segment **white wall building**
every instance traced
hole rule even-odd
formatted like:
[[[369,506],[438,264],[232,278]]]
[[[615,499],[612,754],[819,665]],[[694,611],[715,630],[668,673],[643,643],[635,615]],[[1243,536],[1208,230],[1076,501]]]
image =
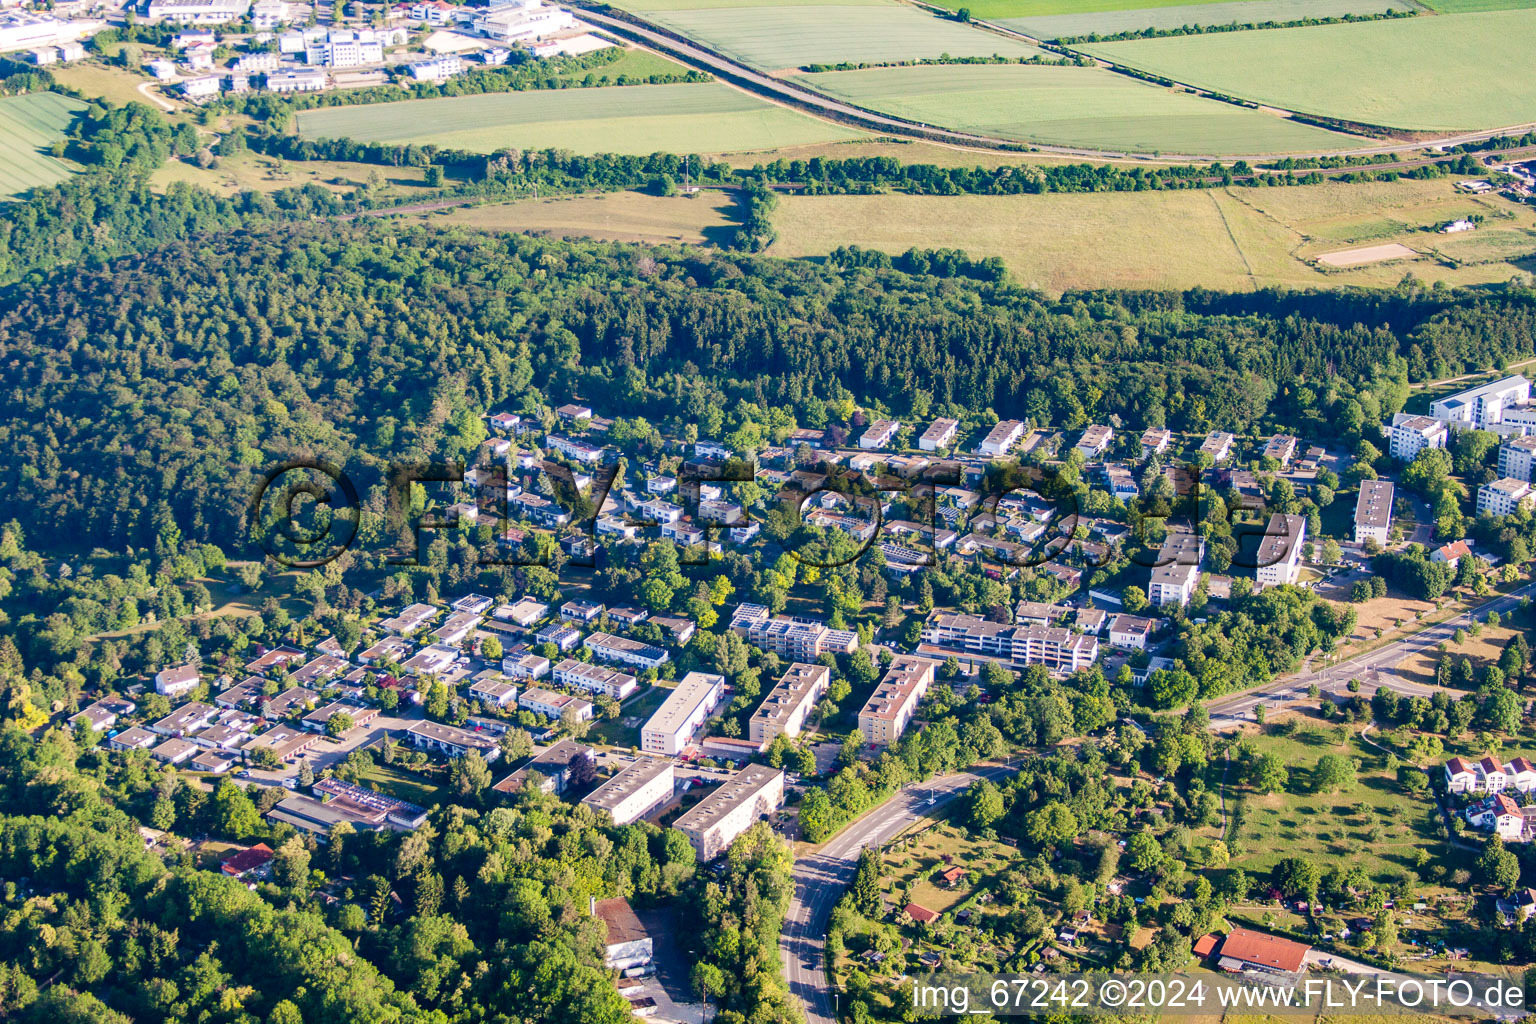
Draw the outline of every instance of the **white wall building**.
[[[1508,439],[1500,446],[1498,458],[1498,470],[1500,477],[1512,478],[1526,482],[1532,482],[1533,470],[1536,466],[1536,437],[1528,436],[1522,436]]]
[[[1480,486],[1477,493],[1477,513],[1495,516],[1512,515],[1522,507],[1530,504],[1533,491],[1531,484],[1517,479],[1509,478],[1502,478]]]
[[[677,756],[691,744],[698,730],[718,704],[724,692],[724,676],[690,671],[641,730],[641,750],[652,755]]]
[[[919,448],[924,451],[932,452],[940,449],[949,447],[955,439],[958,428],[958,421],[950,418],[938,418],[931,424],[919,439]]]
[[[1258,584],[1264,586],[1294,583],[1298,575],[1305,536],[1306,520],[1298,515],[1277,514],[1271,516],[1257,550],[1255,577]]]
[[[674,763],[668,759],[641,757],[582,799],[581,803],[596,810],[607,811],[615,825],[624,825],[634,822],[671,799],[675,786]]]
[[[997,423],[977,447],[978,453],[989,456],[1000,456],[1010,451],[1023,435],[1025,425],[1019,420],[1004,420]]]
[[[220,24],[242,20],[249,9],[250,0],[149,0],[145,12],[145,18],[152,22],[169,22],[181,24]]]
[[[1530,399],[1530,381],[1519,375],[1513,375],[1456,394],[1432,403],[1429,416],[1446,423],[1455,429],[1491,429],[1503,423],[1506,408],[1528,403]]]
[[[1384,547],[1388,542],[1390,532],[1395,486],[1390,480],[1362,480],[1354,517],[1354,542],[1359,545],[1371,540]]]
[[[708,862],[727,849],[734,840],[758,820],[782,806],[784,798],[784,772],[761,765],[749,765],[677,819],[673,826],[687,837],[693,845],[700,861]]]

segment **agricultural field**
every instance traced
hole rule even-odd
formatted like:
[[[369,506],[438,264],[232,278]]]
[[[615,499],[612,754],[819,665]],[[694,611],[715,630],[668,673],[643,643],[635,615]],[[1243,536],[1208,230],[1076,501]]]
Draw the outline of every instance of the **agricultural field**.
[[[851,3],[805,4],[764,3],[684,5],[671,0],[620,0],[619,5],[741,62],[766,70],[848,62],[885,62],[938,57],[945,54],[957,57],[1004,55],[1012,58],[1043,55],[1042,51],[1018,40],[934,15],[894,0],[861,0]]]
[[[429,217],[435,223],[459,224],[481,230],[534,233],[567,238],[583,237],[609,241],[661,244],[723,244],[734,230],[738,204],[731,194],[718,191],[703,191],[692,196],[657,197],[635,192],[619,192],[458,208]]]
[[[53,144],[64,139],[66,130],[84,104],[56,93],[36,93],[0,99],[0,201],[15,199],[34,188],[55,184],[75,172],[74,164],[50,154]]]
[[[1430,258],[1325,271],[1311,264],[1316,255],[1369,242],[1401,241],[1419,253],[1450,237],[1423,230],[1441,221],[1445,209],[1471,211],[1488,202],[1485,225],[1472,234],[1523,233],[1536,226],[1536,212],[1504,201],[1458,197],[1451,182],[1442,180],[1317,185],[1264,189],[1236,188],[1196,191],[1005,196],[793,196],[782,199],[773,217],[778,233],[771,255],[815,257],[849,243],[898,254],[909,248],[961,247],[975,257],[1000,256],[1018,283],[1050,293],[1093,288],[1211,288],[1393,286],[1408,272],[1426,280],[1468,285],[1505,281],[1525,269],[1523,264],[1504,262],[1452,267]]]
[[[309,138],[346,137],[368,142],[435,144],[442,147],[488,152],[504,148],[563,148],[582,153],[718,152],[816,143],[856,137],[857,133],[756,99],[720,83],[704,83],[486,94],[305,111],[298,116],[300,134]]]
[[[1256,24],[1342,17],[1346,15],[1370,15],[1393,11],[1423,11],[1414,0],[1224,0],[1226,1],[1111,10],[1083,10],[1075,5],[1069,13],[999,18],[996,23],[1040,39],[1087,36],[1091,34],[1112,35],[1149,29],[1168,30],[1191,26],[1217,26],[1235,24]]]
[[[1453,14],[1524,9],[1536,7],[1536,0],[1425,0],[1428,6],[1440,13]]]
[[[1530,75],[1531,39],[1536,33],[1536,10],[1498,12],[1087,44],[1081,49],[1093,55],[1194,86],[1290,110],[1405,130],[1444,131],[1499,127],[1530,122],[1536,109],[1536,79]]]
[[[1044,66],[983,65],[882,68],[799,76],[797,81],[859,105],[929,124],[1039,143],[1145,152],[1221,155],[1335,150],[1356,145],[1356,139],[1258,111],[1144,83],[1097,68]]]

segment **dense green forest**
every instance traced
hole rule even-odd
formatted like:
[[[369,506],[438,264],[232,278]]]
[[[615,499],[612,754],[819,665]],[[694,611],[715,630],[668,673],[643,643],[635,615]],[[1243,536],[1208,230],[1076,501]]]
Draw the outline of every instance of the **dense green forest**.
[[[144,256],[58,272],[9,289],[0,303],[0,434],[6,445],[0,471],[29,536],[69,521],[72,543],[149,545],[172,521],[191,539],[224,544],[237,535],[254,470],[295,454],[317,454],[361,468],[396,458],[463,455],[483,437],[479,416],[501,407],[531,412],[547,399],[579,395],[611,415],[647,417],[659,426],[761,442],[800,426],[836,426],[870,403],[903,415],[1013,416],[1069,428],[1106,417],[1191,430],[1285,424],[1314,437],[1363,437],[1406,398],[1405,379],[1447,375],[1532,354],[1536,296],[1517,287],[1483,294],[1404,287],[1390,292],[1070,293],[1055,302],[998,281],[910,275],[872,267],[842,268],[699,251],[572,243],[360,224],[331,224],[193,238]]]

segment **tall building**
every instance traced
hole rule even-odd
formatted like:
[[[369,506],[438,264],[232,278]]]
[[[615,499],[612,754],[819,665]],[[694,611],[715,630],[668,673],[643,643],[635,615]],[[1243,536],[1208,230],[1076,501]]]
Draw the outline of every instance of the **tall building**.
[[[1536,436],[1522,436],[1506,440],[1499,449],[1498,462],[1499,477],[1512,478],[1526,482],[1532,482],[1533,470],[1536,466]]]
[[[1395,488],[1391,481],[1379,480],[1362,480],[1354,517],[1354,543],[1363,544],[1368,540],[1374,540],[1378,545],[1385,546],[1389,537]]]
[[[1305,534],[1305,519],[1298,515],[1287,515],[1276,513],[1270,519],[1258,546],[1255,575],[1258,585],[1265,586],[1294,583],[1298,575]]]
[[[1503,422],[1505,409],[1530,402],[1530,381],[1520,375],[1513,375],[1450,396],[1432,403],[1429,416],[1446,423],[1455,429],[1492,429]]]
[[[858,715],[858,725],[866,740],[875,746],[887,746],[896,742],[909,724],[922,698],[933,681],[938,662],[929,659],[903,655],[895,658]]]
[[[677,756],[690,745],[699,728],[718,704],[724,692],[724,676],[690,671],[641,730],[641,750],[650,755]]]
[[[643,817],[672,798],[675,785],[674,763],[670,760],[650,757],[641,757],[582,799],[581,803],[596,810],[607,811],[615,825],[626,825]]]
[[[1147,598],[1156,608],[1171,603],[1188,604],[1198,583],[1200,572],[1199,567],[1204,551],[1204,539],[1197,534],[1182,532],[1170,532],[1161,546],[1156,566],[1150,570]]]
[[[1495,516],[1512,515],[1522,507],[1530,504],[1533,491],[1532,485],[1520,480],[1509,478],[1502,478],[1480,486],[1477,495],[1477,513]]]
[[[1389,452],[1393,457],[1405,461],[1410,461],[1427,448],[1444,448],[1448,442],[1449,432],[1445,422],[1431,417],[1396,413],[1388,430]]]
[[[791,737],[798,735],[806,717],[830,684],[830,671],[826,666],[800,663],[792,664],[765,698],[750,720],[749,739],[764,746],[781,734]]]
[[[673,826],[690,840],[700,861],[709,862],[730,846],[731,842],[758,820],[782,806],[784,797],[784,772],[761,765],[748,765],[676,820]]]

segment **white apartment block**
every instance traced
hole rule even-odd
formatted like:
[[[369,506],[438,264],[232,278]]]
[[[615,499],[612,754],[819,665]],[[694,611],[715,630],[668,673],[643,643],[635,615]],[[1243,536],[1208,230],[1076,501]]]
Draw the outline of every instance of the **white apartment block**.
[[[616,636],[601,632],[594,632],[585,639],[584,645],[593,656],[602,660],[632,665],[644,669],[658,668],[670,659],[667,650],[628,638]]]
[[[1431,417],[1396,413],[1388,430],[1388,446],[1390,456],[1405,461],[1412,461],[1419,453],[1427,448],[1445,448],[1448,441],[1449,433],[1447,425],[1442,421]]]
[[[1500,447],[1498,457],[1498,470],[1500,477],[1511,478],[1532,483],[1533,470],[1536,466],[1536,436],[1520,436],[1505,441]]]
[[[1236,436],[1231,433],[1220,431],[1213,431],[1207,435],[1199,450],[1200,453],[1211,457],[1213,465],[1219,465],[1230,457]]]
[[[1018,443],[1024,432],[1024,423],[1016,420],[1004,420],[996,424],[978,446],[976,451],[980,454],[994,457],[1004,455]]]
[[[1431,418],[1443,421],[1455,429],[1491,429],[1503,423],[1506,409],[1529,403],[1531,382],[1521,375],[1513,375],[1456,394],[1432,403],[1430,413]]]
[[[0,52],[56,45],[78,39],[90,29],[102,27],[100,22],[66,21],[45,13],[18,9],[0,12]]]
[[[783,617],[770,617],[767,607],[743,602],[734,612],[730,627],[756,646],[800,662],[813,662],[824,652],[851,653],[857,648],[857,634],[847,630],[834,630],[813,619]]]
[[[764,747],[780,734],[792,737],[798,735],[808,714],[826,690],[830,681],[830,671],[826,666],[798,663],[791,664],[750,719],[748,738]]]
[[[1170,445],[1172,438],[1172,432],[1166,428],[1156,427],[1147,429],[1142,435],[1141,440],[1143,454],[1147,456],[1161,453]]]
[[[1069,673],[1090,667],[1098,659],[1099,645],[1097,637],[1073,633],[1066,629],[1033,624],[1016,626],[967,615],[936,611],[931,612],[920,637],[924,643],[1010,661],[1020,665],[1042,664],[1055,671]]]
[[[1114,438],[1114,431],[1110,426],[1094,424],[1085,428],[1081,437],[1075,446],[1086,458],[1095,459],[1103,455],[1109,448]]]
[[[1200,572],[1199,567],[1204,551],[1204,539],[1197,534],[1173,531],[1165,539],[1160,549],[1158,563],[1150,572],[1147,594],[1150,603],[1155,607],[1176,603],[1182,606],[1188,604],[1198,584]]]
[[[1395,487],[1391,480],[1362,480],[1354,517],[1354,542],[1359,545],[1371,540],[1384,547],[1388,541],[1390,531]]]
[[[512,679],[537,680],[549,674],[551,667],[548,659],[528,651],[522,651],[507,654],[502,661],[502,673]]]
[[[783,806],[785,772],[760,765],[749,765],[676,820],[673,826],[690,840],[701,862],[708,862],[727,849],[734,840],[758,820]]]
[[[578,720],[590,720],[593,716],[593,703],[573,695],[560,693],[541,688],[534,688],[526,691],[518,700],[519,707],[553,720],[560,720],[567,710],[573,711]]]
[[[556,683],[623,700],[635,692],[639,684],[635,677],[626,673],[572,659],[564,659],[555,667],[553,678]]]
[[[1156,625],[1151,619],[1125,614],[1115,615],[1109,625],[1109,642],[1111,646],[1136,650],[1145,650]]]
[[[670,760],[642,756],[582,799],[581,803],[595,810],[607,812],[615,825],[628,825],[666,803],[672,798],[675,787],[674,763]]]
[[[488,735],[430,721],[414,723],[407,731],[407,737],[410,743],[418,749],[434,750],[451,758],[466,756],[470,752],[478,752],[487,763],[495,761],[500,755],[499,744]]]
[[[1523,506],[1527,506],[1531,503],[1533,490],[1531,484],[1517,479],[1509,478],[1502,478],[1480,486],[1477,493],[1477,513],[1495,516],[1513,515]]]
[[[883,448],[890,444],[901,428],[901,423],[894,420],[880,419],[873,422],[866,430],[860,438],[860,449],[878,449]]]
[[[244,18],[249,8],[249,0],[149,0],[145,12],[145,19],[151,22],[169,22],[181,24],[219,24],[238,21]]]
[[[929,659],[903,655],[895,658],[858,715],[859,729],[869,743],[878,746],[887,746],[896,742],[906,729],[933,680],[939,662]]]
[[[958,420],[946,418],[940,418],[935,420],[919,438],[919,448],[924,451],[932,452],[940,449],[949,447],[955,439],[958,428]]]
[[[650,755],[677,756],[691,744],[698,730],[719,703],[723,695],[725,679],[721,675],[696,672],[689,672],[641,730],[641,750]]]
[[[1260,587],[1294,583],[1298,575],[1306,528],[1305,519],[1298,515],[1277,514],[1271,516],[1258,546],[1256,561],[1256,580]]]
[[[601,461],[603,457],[603,448],[584,442],[549,433],[545,439],[545,446],[559,452],[576,461],[587,463],[596,463]]]

